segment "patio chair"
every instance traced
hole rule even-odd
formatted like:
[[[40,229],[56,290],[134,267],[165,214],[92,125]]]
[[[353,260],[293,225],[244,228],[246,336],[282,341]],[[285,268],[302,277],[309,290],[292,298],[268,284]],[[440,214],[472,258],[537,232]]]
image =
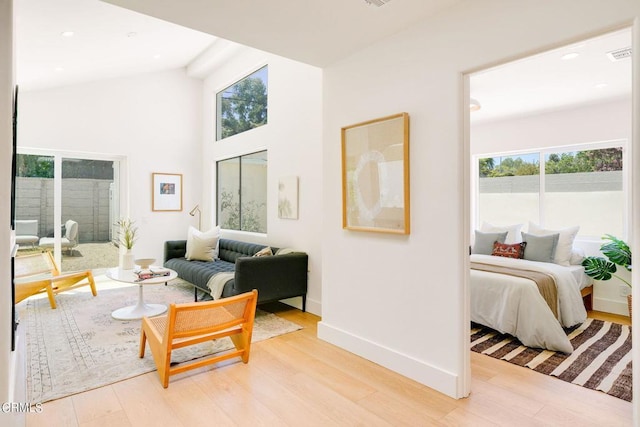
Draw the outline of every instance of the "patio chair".
[[[55,309],[57,306],[55,299],[55,295],[61,292],[67,291],[88,285],[90,286],[93,296],[97,295],[94,279],[91,270],[65,273],[61,274],[50,251],[40,253],[15,257],[14,266],[15,270],[14,286],[15,284],[15,298],[17,303],[31,296],[42,293],[47,293],[51,308]]]
[[[168,388],[169,376],[239,356],[245,364],[249,362],[250,347],[257,300],[257,290],[222,299],[202,302],[171,304],[167,316],[143,317],[142,322],[139,358],[143,358],[145,354],[145,342],[148,341],[163,387]],[[171,365],[172,350],[228,336],[236,348],[198,359]]]
[[[16,243],[20,245],[30,244],[32,248],[36,246],[34,245],[39,242],[38,231],[38,220],[16,220],[15,225]]]
[[[65,224],[65,236],[61,238],[61,245],[62,249],[67,249],[71,255],[73,249],[78,245],[78,222],[71,220],[67,220]],[[55,239],[52,237],[42,237],[39,242],[39,246],[46,249],[53,249]]]

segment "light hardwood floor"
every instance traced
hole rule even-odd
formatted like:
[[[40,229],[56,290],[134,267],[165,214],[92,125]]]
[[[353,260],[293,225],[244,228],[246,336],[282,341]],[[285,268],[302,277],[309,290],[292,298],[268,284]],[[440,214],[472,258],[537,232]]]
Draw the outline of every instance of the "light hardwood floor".
[[[156,371],[111,385],[44,404],[42,413],[27,415],[27,426],[174,426],[313,426],[352,425],[375,426],[494,426],[631,426],[632,408],[630,403],[498,360],[472,353],[472,392],[469,398],[455,400],[316,338],[317,316],[280,306],[276,311],[278,315],[304,326],[302,330],[253,344],[250,363],[231,362],[171,377],[169,389],[162,389]],[[627,319],[593,313],[592,317],[621,322]]]

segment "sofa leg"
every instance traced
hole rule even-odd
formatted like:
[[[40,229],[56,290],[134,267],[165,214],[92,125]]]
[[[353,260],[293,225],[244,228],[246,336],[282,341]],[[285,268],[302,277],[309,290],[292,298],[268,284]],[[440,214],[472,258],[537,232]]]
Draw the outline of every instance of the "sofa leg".
[[[198,298],[197,294],[198,288],[194,286],[194,302],[198,302]]]
[[[305,312],[306,312],[306,294],[304,295],[302,295],[302,311]]]

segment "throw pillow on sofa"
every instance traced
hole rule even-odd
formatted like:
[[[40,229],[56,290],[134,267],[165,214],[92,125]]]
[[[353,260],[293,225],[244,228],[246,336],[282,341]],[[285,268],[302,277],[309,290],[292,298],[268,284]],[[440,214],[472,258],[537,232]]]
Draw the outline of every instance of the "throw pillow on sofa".
[[[203,233],[190,225],[188,233],[185,258],[189,260],[214,261],[217,257],[217,249],[220,233],[220,228],[216,227],[213,229]]]
[[[253,255],[254,257],[269,256],[273,255],[273,253],[271,247],[266,247],[257,252]]]

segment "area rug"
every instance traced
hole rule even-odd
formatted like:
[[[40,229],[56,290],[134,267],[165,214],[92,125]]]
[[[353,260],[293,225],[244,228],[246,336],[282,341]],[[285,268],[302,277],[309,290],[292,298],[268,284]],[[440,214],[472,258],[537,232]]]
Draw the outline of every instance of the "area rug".
[[[34,403],[47,401],[100,387],[155,370],[155,366],[148,346],[144,359],[138,358],[140,331],[140,320],[123,321],[113,319],[110,314],[114,309],[136,304],[138,296],[138,286],[115,285],[115,289],[102,290],[104,283],[100,282],[98,286],[98,295],[94,298],[88,290],[63,293],[56,296],[58,308],[54,310],[50,308],[47,298],[32,299],[27,301],[20,311],[20,322],[26,330],[27,384],[28,401]],[[255,320],[252,343],[300,329],[300,326],[273,314],[258,310]],[[145,303],[193,302],[193,288],[178,280],[177,284],[145,286],[144,291]],[[174,352],[173,362],[185,361],[231,348],[233,344],[228,337],[220,340],[211,341]]]
[[[567,333],[575,351],[570,355],[559,352],[525,347],[515,338],[477,324],[472,324],[471,333],[471,350],[521,366],[529,368],[541,373],[554,376],[562,380],[591,389],[598,390],[627,401],[632,402],[632,366],[631,343],[631,327],[605,321],[588,319],[585,323]]]

